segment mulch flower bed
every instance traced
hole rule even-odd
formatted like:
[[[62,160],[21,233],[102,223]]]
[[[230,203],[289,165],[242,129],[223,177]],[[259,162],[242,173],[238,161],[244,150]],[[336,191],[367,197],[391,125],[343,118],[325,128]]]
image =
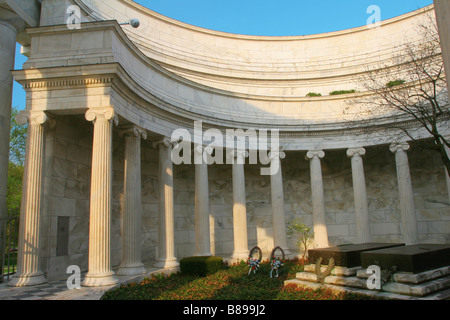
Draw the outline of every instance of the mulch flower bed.
[[[271,261],[261,261],[258,272],[249,276],[249,268],[246,262],[230,266],[224,266],[223,270],[204,277],[183,275],[176,273],[169,276],[159,275],[144,279],[141,283],[130,284],[110,291],[103,296],[102,300],[345,300],[366,299],[368,297],[344,294],[336,295],[327,290],[321,290],[301,289],[295,286],[284,286],[284,280],[295,278],[295,273],[303,271],[303,263],[298,261],[287,260],[284,264],[283,268],[278,277],[270,278]]]

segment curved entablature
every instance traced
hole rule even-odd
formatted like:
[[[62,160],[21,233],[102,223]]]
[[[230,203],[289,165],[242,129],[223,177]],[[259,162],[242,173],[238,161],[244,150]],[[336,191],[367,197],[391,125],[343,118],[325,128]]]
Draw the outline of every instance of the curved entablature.
[[[304,46],[330,41],[334,38],[352,39],[356,35],[381,33],[398,25],[405,35],[406,26],[412,26],[418,17],[432,9],[423,10],[393,20],[376,30],[365,30],[361,28],[315,36],[274,38],[231,35],[190,26],[161,16],[126,0],[98,1],[77,0],[91,16],[83,20],[101,19],[99,11],[115,16],[115,20],[83,22],[80,29],[71,30],[64,24],[55,24],[27,30],[32,40],[30,58],[24,66],[24,70],[15,73],[16,80],[22,83],[28,91],[29,96],[27,108],[35,110],[47,110],[54,113],[73,114],[83,113],[86,108],[113,106],[119,116],[156,134],[168,136],[178,128],[193,129],[195,121],[202,121],[205,128],[276,129],[280,131],[281,143],[287,145],[286,150],[311,149],[332,149],[390,143],[399,131],[390,127],[389,123],[412,125],[407,117],[368,110],[360,104],[350,104],[349,100],[366,93],[308,98],[294,92],[302,85],[312,91],[312,84],[322,83],[322,89],[334,82],[343,86],[351,82],[358,73],[370,64],[361,63],[347,67],[335,65],[322,74],[317,63],[308,63],[312,73],[310,80],[281,78],[287,74],[272,68],[271,72],[279,76],[280,80],[264,79],[265,72],[257,71],[258,66],[249,60],[248,67],[253,67],[253,79],[234,77],[232,69],[222,75],[210,68],[204,73],[195,69],[206,66],[213,59],[212,50],[199,51],[195,68],[182,63],[189,60],[187,55],[178,61],[172,59],[168,65],[159,55],[170,55],[172,51],[157,50],[154,46],[148,52],[141,43],[157,41],[159,37],[153,35],[147,37],[121,27],[116,20],[123,22],[132,17],[139,18],[143,26],[140,32],[157,28],[172,33],[173,46],[183,49],[175,36],[189,33],[203,37],[239,42],[238,49],[245,48],[240,42],[255,44],[255,49],[264,52],[262,45],[269,44],[273,48],[280,44]],[[232,56],[224,50],[223,55],[216,53],[217,66],[225,70],[225,62]],[[196,41],[191,41],[184,50],[195,56]],[[354,48],[354,53],[363,56],[364,50]],[[277,86],[292,92],[283,93],[277,92]],[[385,47],[392,50],[395,46],[392,41]],[[330,52],[331,61],[340,54]],[[383,56],[379,55],[371,62],[376,63]],[[344,74],[333,76],[333,69]],[[371,40],[361,40],[365,47]],[[248,88],[256,88],[254,92],[249,92]],[[304,56],[299,61],[308,62]],[[214,49],[214,41],[209,47]],[[239,69],[237,62],[233,68]],[[203,60],[205,53],[209,58]]]
[[[90,18],[96,20],[101,19],[123,21],[138,17],[142,24],[137,30],[125,26],[124,31],[133,42],[143,53],[171,71],[199,83],[216,88],[240,94],[261,95],[272,97],[304,97],[310,92],[318,92],[325,95],[334,90],[361,89],[355,77],[369,67],[390,60],[397,47],[406,41],[417,41],[416,27],[420,23],[427,20],[425,16],[433,11],[433,5],[383,22],[380,27],[372,28],[365,26],[342,31],[313,35],[276,37],[252,36],[224,33],[201,28],[183,23],[163,16],[129,0],[76,0]]]

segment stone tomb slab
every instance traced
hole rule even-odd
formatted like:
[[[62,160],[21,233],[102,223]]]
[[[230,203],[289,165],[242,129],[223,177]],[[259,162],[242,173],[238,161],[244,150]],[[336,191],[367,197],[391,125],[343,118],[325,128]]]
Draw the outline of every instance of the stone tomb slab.
[[[417,245],[412,245],[388,248],[370,251],[361,253],[361,264],[364,269],[372,265],[378,265],[383,270],[391,270],[391,268],[395,266],[397,272],[407,272],[415,274],[447,266],[450,266],[450,245],[436,244],[421,244]]]
[[[308,250],[309,259],[311,263],[316,263],[319,258],[323,257],[322,264],[328,264],[330,258],[333,258],[335,262],[335,266],[350,268],[361,266],[361,253],[365,251],[376,250],[393,247],[404,246],[404,244],[380,243],[365,243],[363,244],[352,244],[333,247],[312,249]]]

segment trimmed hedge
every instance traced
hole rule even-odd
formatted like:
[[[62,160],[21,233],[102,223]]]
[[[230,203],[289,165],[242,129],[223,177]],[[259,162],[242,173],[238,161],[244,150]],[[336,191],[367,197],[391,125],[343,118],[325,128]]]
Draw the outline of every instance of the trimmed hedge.
[[[184,258],[180,260],[180,268],[181,274],[186,274],[204,276],[209,275],[215,273],[223,268],[224,263],[222,257],[210,256],[198,256],[194,257],[190,257]]]

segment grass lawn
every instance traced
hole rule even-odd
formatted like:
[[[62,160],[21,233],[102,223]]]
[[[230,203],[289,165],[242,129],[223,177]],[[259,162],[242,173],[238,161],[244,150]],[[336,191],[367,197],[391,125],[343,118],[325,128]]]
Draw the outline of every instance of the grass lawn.
[[[246,263],[230,266],[226,266],[220,271],[206,277],[184,275],[177,273],[167,276],[159,276],[144,279],[141,283],[137,283],[126,285],[108,292],[103,296],[102,300],[353,300],[368,299],[368,297],[351,294],[344,294],[334,295],[328,290],[319,290],[301,289],[295,286],[284,286],[283,282],[288,279],[294,279],[297,272],[303,271],[303,264],[297,261],[287,261],[278,278],[270,278],[270,265],[267,261],[262,263],[256,274],[252,273],[248,275],[249,268]]]

